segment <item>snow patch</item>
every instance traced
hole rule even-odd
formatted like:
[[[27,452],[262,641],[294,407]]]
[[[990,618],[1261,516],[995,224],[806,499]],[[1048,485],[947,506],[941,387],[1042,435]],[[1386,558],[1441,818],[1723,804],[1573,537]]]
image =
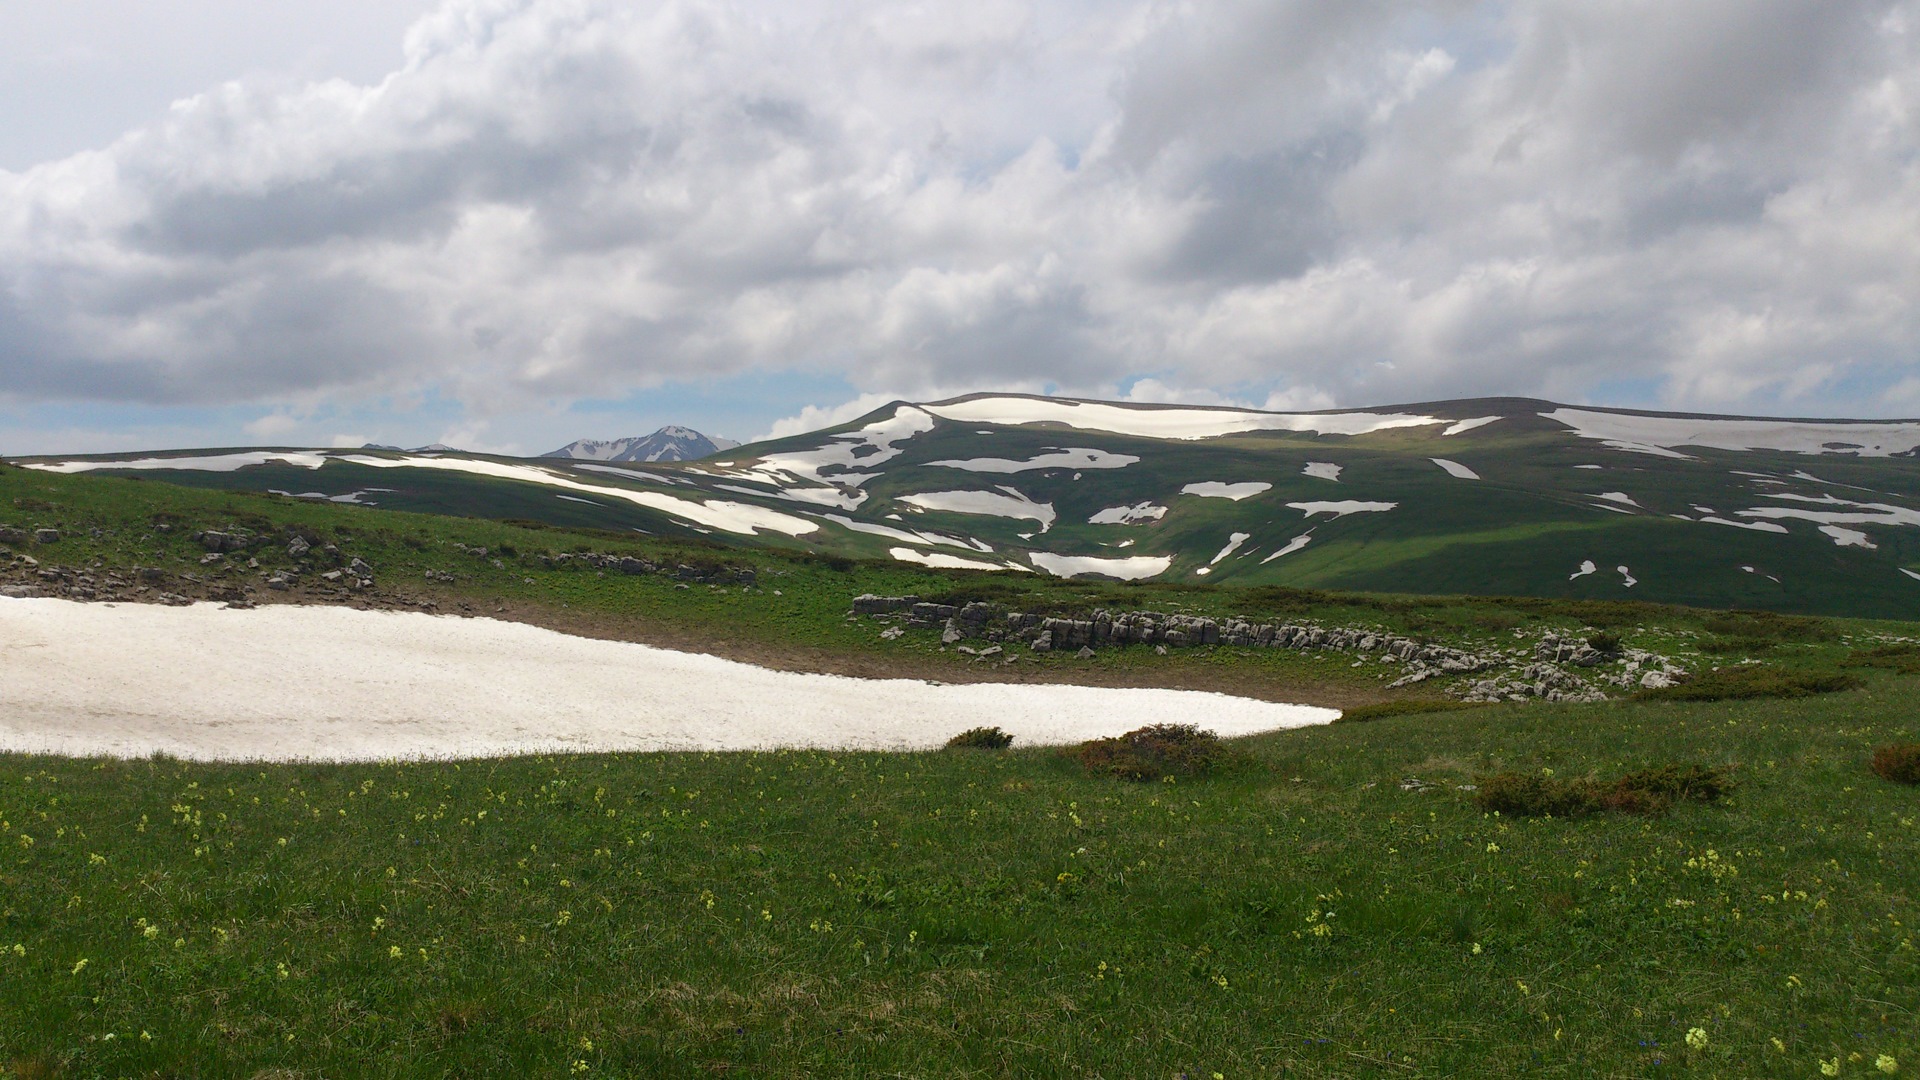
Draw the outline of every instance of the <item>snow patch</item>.
[[[1462,479],[1477,480],[1482,479],[1474,470],[1460,463],[1448,459],[1430,458],[1433,463],[1439,466],[1451,476]]]
[[[1597,565],[1590,559],[1581,561],[1578,569],[1567,579],[1571,581],[1597,572]]]
[[[1634,507],[1640,507],[1636,500],[1627,493],[1615,491],[1600,493],[1593,497]]]
[[[1330,513],[1337,519],[1352,513],[1382,512],[1389,511],[1397,507],[1397,502],[1377,502],[1350,500],[1343,501],[1312,501],[1287,503],[1288,507],[1303,511],[1309,519],[1320,513]]]
[[[1185,484],[1180,493],[1212,498],[1222,498],[1237,501],[1256,495],[1271,489],[1273,484],[1262,482],[1247,482],[1233,483],[1211,482]]]
[[[1090,524],[1116,524],[1127,525],[1162,519],[1167,512],[1167,507],[1156,505],[1150,502],[1143,502],[1130,506],[1110,507],[1097,512],[1088,519]]]
[[[822,518],[840,525],[851,531],[893,539],[924,546],[947,546],[980,552],[992,553],[993,547],[976,539],[963,539],[928,531],[898,529],[873,523],[864,522],[836,514],[822,514]]]
[[[1829,524],[1819,526],[1818,531],[1832,538],[1837,547],[1856,546],[1870,550],[1877,549],[1877,545],[1870,540],[1865,532],[1836,525]]]
[[[1261,566],[1283,556],[1300,550],[1307,546],[1311,539],[1311,533],[1294,537],[1285,545],[1262,559]]]
[[[935,552],[922,552],[903,547],[889,548],[889,555],[894,559],[942,569],[967,569],[997,571],[1012,569],[1026,569],[1012,564],[992,563]]]
[[[1637,584],[1637,579],[1632,576],[1627,565],[1616,566],[1616,571],[1622,575],[1624,587],[1630,588]]]
[[[1209,566],[1216,565],[1233,554],[1246,541],[1252,537],[1249,533],[1234,532],[1230,534],[1229,542],[1210,560]]]
[[[1740,522],[1716,516],[1706,516],[1698,519],[1702,523],[1730,526],[1755,531],[1783,534],[1787,534],[1788,530],[1783,526],[1767,522]]]
[[[1343,470],[1343,466],[1334,463],[1318,462],[1307,462],[1302,471],[1306,476],[1338,482],[1340,474]]]
[[[1034,520],[1040,523],[1042,533],[1050,529],[1057,515],[1051,503],[1034,502],[1018,492],[1007,494],[983,491],[939,491],[899,496],[897,501],[926,510]]]
[[[775,671],[724,659],[622,642],[573,637],[527,624],[324,606],[269,605],[249,610],[0,598],[0,638],[34,647],[0,650],[0,750],[136,758],[162,753],[193,760],[371,761],[569,752],[775,749],[932,749],[987,716],[1026,745],[1064,744],[1120,733],[1173,716],[1200,716],[1223,737],[1330,721],[1339,712],[1202,692],[986,682],[952,685]]]
[[[925,464],[975,472],[1008,474],[1033,470],[1057,468],[1092,469],[1119,469],[1142,460],[1136,456],[1115,453],[1093,448],[1070,447],[1066,448],[1050,448],[1053,452],[1040,454],[1024,460],[997,458],[983,458],[933,461]]]
[[[1167,556],[1140,556],[1113,558],[1090,556],[1071,556],[1035,551],[1027,556],[1034,565],[1056,576],[1070,578],[1082,575],[1100,575],[1125,580],[1136,580],[1154,577],[1168,570],[1172,560]]]

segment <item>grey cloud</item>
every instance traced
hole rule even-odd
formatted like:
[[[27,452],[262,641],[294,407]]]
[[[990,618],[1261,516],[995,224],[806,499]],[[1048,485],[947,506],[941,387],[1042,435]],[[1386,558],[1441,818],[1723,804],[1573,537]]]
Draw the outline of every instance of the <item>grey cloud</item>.
[[[1920,254],[1904,241],[1919,226],[1920,2],[1483,3],[1288,2],[1076,7],[991,0],[963,7],[736,5],[690,0],[634,9],[557,0],[451,0],[409,36],[406,65],[378,84],[221,88],[96,154],[0,178],[0,396],[162,402],[353,400],[437,390],[486,412],[525,398],[607,397],[677,379],[777,369],[839,372],[860,391],[1051,384],[1092,393],[1149,372],[1169,386],[1259,388],[1351,404],[1467,393],[1581,393],[1628,378],[1656,385],[1669,405],[1871,412],[1920,347]]]

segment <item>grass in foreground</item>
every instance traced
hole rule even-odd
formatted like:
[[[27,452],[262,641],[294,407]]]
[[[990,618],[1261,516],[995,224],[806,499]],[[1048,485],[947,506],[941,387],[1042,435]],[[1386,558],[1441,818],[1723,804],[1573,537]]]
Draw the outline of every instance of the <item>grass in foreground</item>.
[[[1234,769],[1146,784],[1093,775],[1059,751],[635,755],[350,766],[222,765],[0,758],[0,1074],[16,1076],[1113,1076],[1142,1077],[1566,1075],[1879,1076],[1875,1062],[1920,1069],[1916,789],[1878,780],[1867,767],[1874,746],[1915,740],[1913,684],[1876,672],[1864,689],[1790,701],[1546,706],[1403,716],[1237,741]],[[1607,777],[1686,762],[1736,770],[1737,788],[1714,805],[1678,801],[1666,816],[1510,817],[1483,814],[1460,786],[1491,772]]]

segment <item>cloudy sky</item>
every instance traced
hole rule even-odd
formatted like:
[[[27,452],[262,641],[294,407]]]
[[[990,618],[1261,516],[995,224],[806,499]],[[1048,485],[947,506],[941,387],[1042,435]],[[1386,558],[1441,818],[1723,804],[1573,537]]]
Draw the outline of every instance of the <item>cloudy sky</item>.
[[[1920,416],[1920,0],[1544,0],[1534,3],[1253,0],[898,3],[724,0],[172,0],[0,1],[0,452],[29,453],[203,445],[443,441],[502,452],[540,452],[576,437],[636,434],[673,421],[741,439],[844,417],[883,400],[995,389],[1309,409],[1510,393],[1581,403],[1762,414]]]

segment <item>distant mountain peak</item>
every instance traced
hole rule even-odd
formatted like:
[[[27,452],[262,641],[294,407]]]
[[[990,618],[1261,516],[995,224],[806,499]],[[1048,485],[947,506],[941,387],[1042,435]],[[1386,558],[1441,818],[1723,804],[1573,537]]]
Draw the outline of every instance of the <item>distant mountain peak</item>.
[[[410,449],[392,445],[373,443],[364,443],[361,449],[405,453],[459,453],[458,449],[438,442]]]
[[[667,462],[699,459],[739,445],[734,441],[707,436],[693,429],[669,424],[649,435],[607,440],[578,440],[541,457],[606,462]]]

